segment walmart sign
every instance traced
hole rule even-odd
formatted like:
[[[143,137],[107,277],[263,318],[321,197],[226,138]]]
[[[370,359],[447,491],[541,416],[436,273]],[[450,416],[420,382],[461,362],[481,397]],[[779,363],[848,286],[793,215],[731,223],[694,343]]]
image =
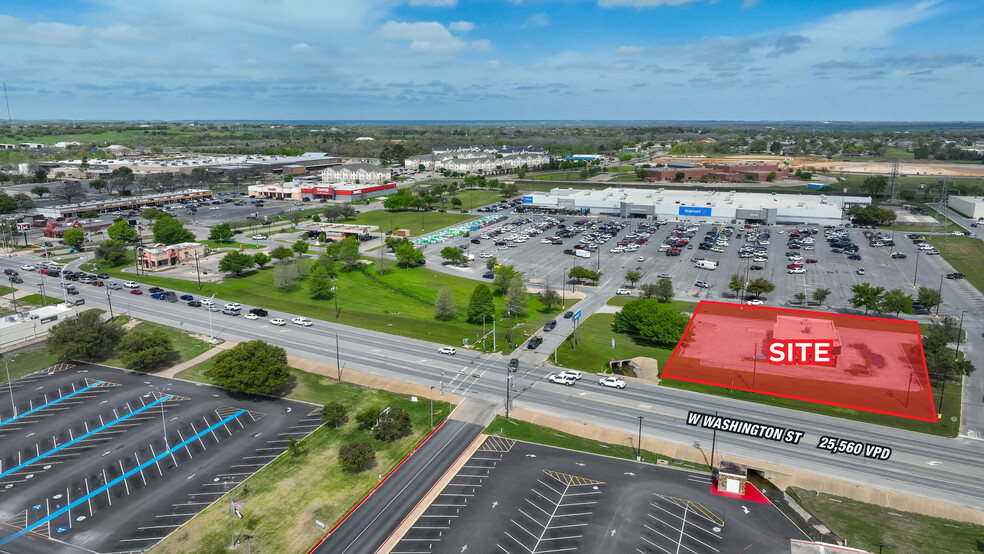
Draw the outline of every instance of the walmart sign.
[[[680,206],[679,208],[678,215],[695,216],[711,216],[712,208],[708,207],[692,207]]]
[[[522,201],[525,204],[529,204],[533,203],[533,197],[531,196],[523,196]]]

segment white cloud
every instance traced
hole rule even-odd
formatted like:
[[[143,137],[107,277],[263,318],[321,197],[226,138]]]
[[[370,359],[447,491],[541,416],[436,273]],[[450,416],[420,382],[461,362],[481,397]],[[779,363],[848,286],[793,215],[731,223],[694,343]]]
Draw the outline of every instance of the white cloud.
[[[540,12],[529,15],[522,26],[528,28],[531,27],[545,27],[550,25],[550,21],[548,17],[545,13]]]
[[[304,53],[308,52],[312,50],[311,46],[305,43],[296,43],[290,48],[294,51],[300,53]]]
[[[816,42],[844,47],[882,46],[888,44],[890,34],[901,28],[937,15],[938,10],[933,9],[941,0],[931,0],[908,6],[895,5],[881,8],[862,9],[835,14],[816,24],[805,28],[799,34]]]
[[[501,62],[497,60],[490,60],[486,62],[485,61],[484,67],[491,70],[495,70],[500,68],[501,66]]]
[[[633,55],[642,53],[648,50],[644,47],[636,46],[621,46],[616,49],[615,52],[618,55]]]
[[[743,0],[742,7],[744,9],[752,8],[755,7],[759,4],[760,0]]]
[[[441,7],[453,7],[457,5],[457,0],[410,0],[410,5],[413,6]]]
[[[25,44],[33,44],[45,46],[75,46],[87,42],[87,33],[84,27],[70,24],[45,22],[31,24],[11,16],[0,15],[0,43]]]
[[[665,6],[676,6],[694,3],[701,0],[599,0],[598,5],[604,8],[624,7],[641,8],[649,8]]]
[[[448,29],[454,32],[461,33],[465,33],[471,31],[476,27],[473,23],[466,21],[456,21],[448,23]]]
[[[484,39],[469,43],[454,35],[439,22],[417,22],[411,23],[391,21],[386,22],[376,31],[376,35],[386,40],[401,41],[410,41],[409,52],[419,54],[433,54],[444,55],[453,54],[470,47],[479,50],[487,50],[491,48],[490,42]]]

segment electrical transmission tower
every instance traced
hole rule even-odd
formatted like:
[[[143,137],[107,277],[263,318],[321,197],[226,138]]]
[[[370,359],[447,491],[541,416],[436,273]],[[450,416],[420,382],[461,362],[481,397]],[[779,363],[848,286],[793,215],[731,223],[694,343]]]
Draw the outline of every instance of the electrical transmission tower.
[[[889,204],[897,204],[900,200],[900,191],[899,174],[900,164],[899,159],[893,159],[891,167],[891,172],[889,182]]]

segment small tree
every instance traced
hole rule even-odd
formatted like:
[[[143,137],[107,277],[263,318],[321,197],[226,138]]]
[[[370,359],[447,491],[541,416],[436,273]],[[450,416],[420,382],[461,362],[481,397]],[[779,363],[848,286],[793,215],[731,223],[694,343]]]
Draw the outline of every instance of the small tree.
[[[412,424],[408,413],[400,408],[393,408],[381,415],[375,428],[375,438],[386,442],[392,442],[408,434],[412,431]]]
[[[223,223],[213,227],[210,231],[209,238],[211,240],[219,242],[228,242],[233,238],[234,234],[232,229],[229,223]]]
[[[49,329],[47,344],[48,351],[62,359],[80,359],[89,360],[103,357],[111,353],[122,337],[123,331],[119,326],[102,320],[98,311],[90,310],[79,314],[77,318],[64,320]]]
[[[776,171],[772,171],[767,175],[766,180],[768,182],[774,182],[777,177]]]
[[[920,286],[917,292],[917,301],[928,309],[938,306],[941,302],[940,294],[938,290],[925,286]]]
[[[324,405],[321,411],[321,416],[324,422],[328,425],[330,425],[337,429],[338,426],[346,422],[348,417],[348,409],[343,404],[336,402],[332,402]]]
[[[740,291],[744,288],[744,280],[740,274],[736,273],[732,275],[728,285],[728,288],[737,296]]]
[[[474,288],[469,301],[467,312],[467,318],[469,323],[476,324],[480,324],[486,321],[491,321],[495,313],[495,308],[491,289],[485,283],[480,283]]]
[[[395,247],[395,252],[397,260],[399,266],[405,268],[417,267],[426,259],[421,249],[414,248],[413,244],[409,242],[402,242]]]
[[[826,288],[819,288],[814,290],[812,294],[812,299],[816,302],[823,304],[829,296],[831,294],[831,290]]]
[[[98,217],[99,217],[99,213],[97,211],[93,210],[88,210],[90,211],[87,211],[82,214],[82,218],[87,219],[94,219]]]
[[[154,329],[147,331],[133,328],[124,335],[116,347],[116,353],[125,367],[142,371],[161,365],[169,359],[175,351],[171,340],[162,329]]]
[[[671,279],[667,278],[661,278],[657,283],[655,297],[661,302],[666,303],[671,302],[674,296],[674,291]]]
[[[166,215],[157,219],[152,228],[154,241],[168,245],[191,241],[195,239],[194,233],[186,230],[180,221],[168,215]]]
[[[656,298],[657,294],[658,285],[654,283],[645,283],[640,286],[640,298]]]
[[[637,271],[630,271],[626,273],[625,278],[634,287],[636,282],[641,281],[642,276],[641,272]]]
[[[18,210],[23,211],[28,211],[34,208],[34,201],[27,193],[19,192],[13,195],[13,200],[16,202]]]
[[[287,448],[287,452],[290,457],[296,458],[303,453],[303,448],[300,442],[295,439],[292,435],[288,435],[287,438],[288,443]]]
[[[540,300],[549,312],[553,305],[557,305],[561,304],[562,300],[560,293],[554,289],[552,287],[549,280],[543,282],[543,289],[539,294]]]
[[[307,242],[303,240],[298,240],[293,244],[291,248],[299,257],[308,252],[309,246]]]
[[[449,320],[455,317],[457,309],[453,292],[450,287],[445,286],[439,290],[435,304],[435,317],[439,320]]]
[[[218,269],[224,272],[231,273],[238,277],[245,271],[256,264],[252,256],[238,251],[233,251],[225,254],[218,264]]]
[[[114,267],[131,263],[130,254],[126,244],[119,240],[110,239],[100,244],[96,249],[95,256],[102,259],[107,263]]]
[[[292,259],[294,255],[294,251],[291,249],[284,246],[278,246],[270,252],[270,256],[277,261],[282,264]]]
[[[866,314],[870,311],[878,311],[882,304],[882,299],[885,289],[882,287],[875,287],[868,283],[861,283],[851,287],[853,294],[849,301],[855,309],[864,308]]]
[[[50,192],[50,188],[43,186],[36,186],[31,189],[31,193],[41,198]]]
[[[322,263],[314,263],[309,271],[309,281],[308,285],[311,298],[317,300],[328,300],[334,297],[334,284],[332,279],[333,275],[329,271]]]
[[[270,345],[258,339],[240,344],[215,356],[213,365],[206,371],[206,375],[220,386],[231,392],[237,393],[268,394],[275,392],[286,384],[289,374],[286,351],[281,347]]]
[[[675,175],[674,181],[678,182],[682,182],[685,178],[685,173],[681,171],[677,171]]]
[[[914,312],[910,295],[901,289],[892,289],[885,292],[882,302],[882,310],[887,313],[895,313],[897,318],[900,313],[910,314]]]
[[[338,252],[338,261],[347,269],[351,269],[355,267],[359,264],[359,241],[354,237],[347,237],[339,243]]]
[[[763,293],[767,294],[772,292],[775,288],[774,284],[766,279],[762,278],[756,278],[749,283],[746,289],[749,293],[755,294],[757,299]]]
[[[462,201],[457,197],[453,197],[449,200],[453,208],[455,208],[460,209],[462,205]]]
[[[288,291],[303,278],[303,269],[300,263],[295,261],[284,263],[280,263],[274,270],[273,281],[275,286],[282,289],[284,293],[290,292]]]
[[[358,413],[355,417],[355,419],[360,429],[372,429],[376,424],[383,409],[376,407],[367,407]]]
[[[338,457],[339,463],[346,471],[358,472],[368,468],[375,464],[375,453],[373,448],[370,443],[363,441],[359,442],[352,442],[344,445],[340,448]]]
[[[79,227],[75,227],[65,231],[62,238],[65,242],[65,244],[76,250],[81,250],[81,249],[85,242],[85,237],[83,229]]]
[[[506,307],[509,312],[515,316],[521,316],[526,313],[528,306],[529,294],[524,282],[521,274],[516,274],[510,282],[506,292]]]
[[[456,265],[462,260],[464,254],[462,248],[448,246],[443,248],[440,254],[442,258],[451,262]]]
[[[264,265],[270,262],[270,257],[266,254],[262,252],[258,252],[252,256],[254,262],[258,267],[262,269]]]
[[[801,304],[805,302],[807,297],[805,293],[801,292],[798,292],[793,295],[794,300],[797,304]]]
[[[288,214],[288,219],[292,224],[296,226],[300,221],[304,219],[304,217],[302,213],[298,211],[293,211]]]

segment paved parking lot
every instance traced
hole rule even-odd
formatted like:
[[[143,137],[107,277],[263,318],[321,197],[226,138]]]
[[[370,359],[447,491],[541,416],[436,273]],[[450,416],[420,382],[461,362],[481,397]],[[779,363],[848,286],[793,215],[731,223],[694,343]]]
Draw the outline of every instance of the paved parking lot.
[[[806,537],[772,505],[751,503],[712,494],[710,476],[493,437],[489,438],[467,462],[393,550],[394,554],[428,553],[495,552],[521,554],[556,552],[614,552],[714,554],[720,552],[770,553],[789,552],[788,539]]]
[[[524,274],[531,285],[539,285],[547,281],[558,290],[567,280],[567,273],[575,265],[602,270],[602,278],[598,286],[587,288],[613,295],[616,288],[629,285],[623,278],[628,271],[638,270],[643,276],[637,285],[658,280],[661,274],[669,274],[678,299],[699,299],[734,300],[736,296],[727,288],[732,274],[748,275],[749,279],[764,277],[776,285],[775,291],[762,296],[766,305],[783,306],[797,293],[804,293],[809,298],[817,288],[828,288],[832,291],[825,304],[839,310],[850,308],[851,286],[866,281],[888,289],[899,288],[914,292],[912,283],[938,288],[941,275],[954,271],[940,257],[918,252],[903,232],[895,233],[895,247],[871,247],[859,228],[848,229],[848,237],[860,247],[861,260],[849,260],[846,254],[833,253],[824,239],[822,227],[801,224],[800,228],[819,228],[813,251],[799,250],[804,258],[816,258],[817,264],[805,264],[806,274],[787,274],[788,231],[796,228],[785,224],[761,228],[771,233],[767,250],[768,262],[760,263],[738,257],[738,250],[746,239],[732,238],[721,253],[697,249],[696,245],[714,225],[701,224],[692,240],[695,244],[685,247],[679,256],[670,257],[658,249],[677,223],[662,225],[637,252],[609,253],[618,240],[645,220],[625,218],[626,227],[586,259],[562,253],[579,242],[581,235],[564,239],[562,244],[541,244],[541,238],[556,235],[555,227],[522,243],[511,243],[504,249],[494,245],[495,240],[482,240],[477,246],[464,239],[426,246],[424,251],[430,260],[439,261],[441,248],[450,245],[459,246],[477,257],[470,267],[443,267],[444,271],[480,279],[486,271],[481,253],[490,253],[502,264],[511,264]],[[488,229],[496,229],[521,219],[530,220],[523,228],[541,221],[547,216],[524,214],[507,214],[509,219]],[[698,269],[692,261],[695,256],[720,263],[715,270]],[[619,218],[562,216],[568,226],[578,220],[611,221]],[[905,259],[893,259],[889,255],[894,250],[906,255]],[[696,280],[708,281],[709,289],[695,286]],[[764,270],[750,270],[751,265],[764,265]],[[857,274],[859,266],[867,271],[863,276]]]
[[[0,548],[1,552],[50,552],[58,549],[51,539],[94,551],[144,551],[284,451],[290,435],[299,440],[322,424],[317,407],[293,401],[229,395],[216,388],[91,365],[60,364],[47,371],[30,375],[12,382],[16,414],[9,404],[0,407],[0,439],[4,446],[0,467]],[[10,392],[3,386],[0,395],[6,401]]]

